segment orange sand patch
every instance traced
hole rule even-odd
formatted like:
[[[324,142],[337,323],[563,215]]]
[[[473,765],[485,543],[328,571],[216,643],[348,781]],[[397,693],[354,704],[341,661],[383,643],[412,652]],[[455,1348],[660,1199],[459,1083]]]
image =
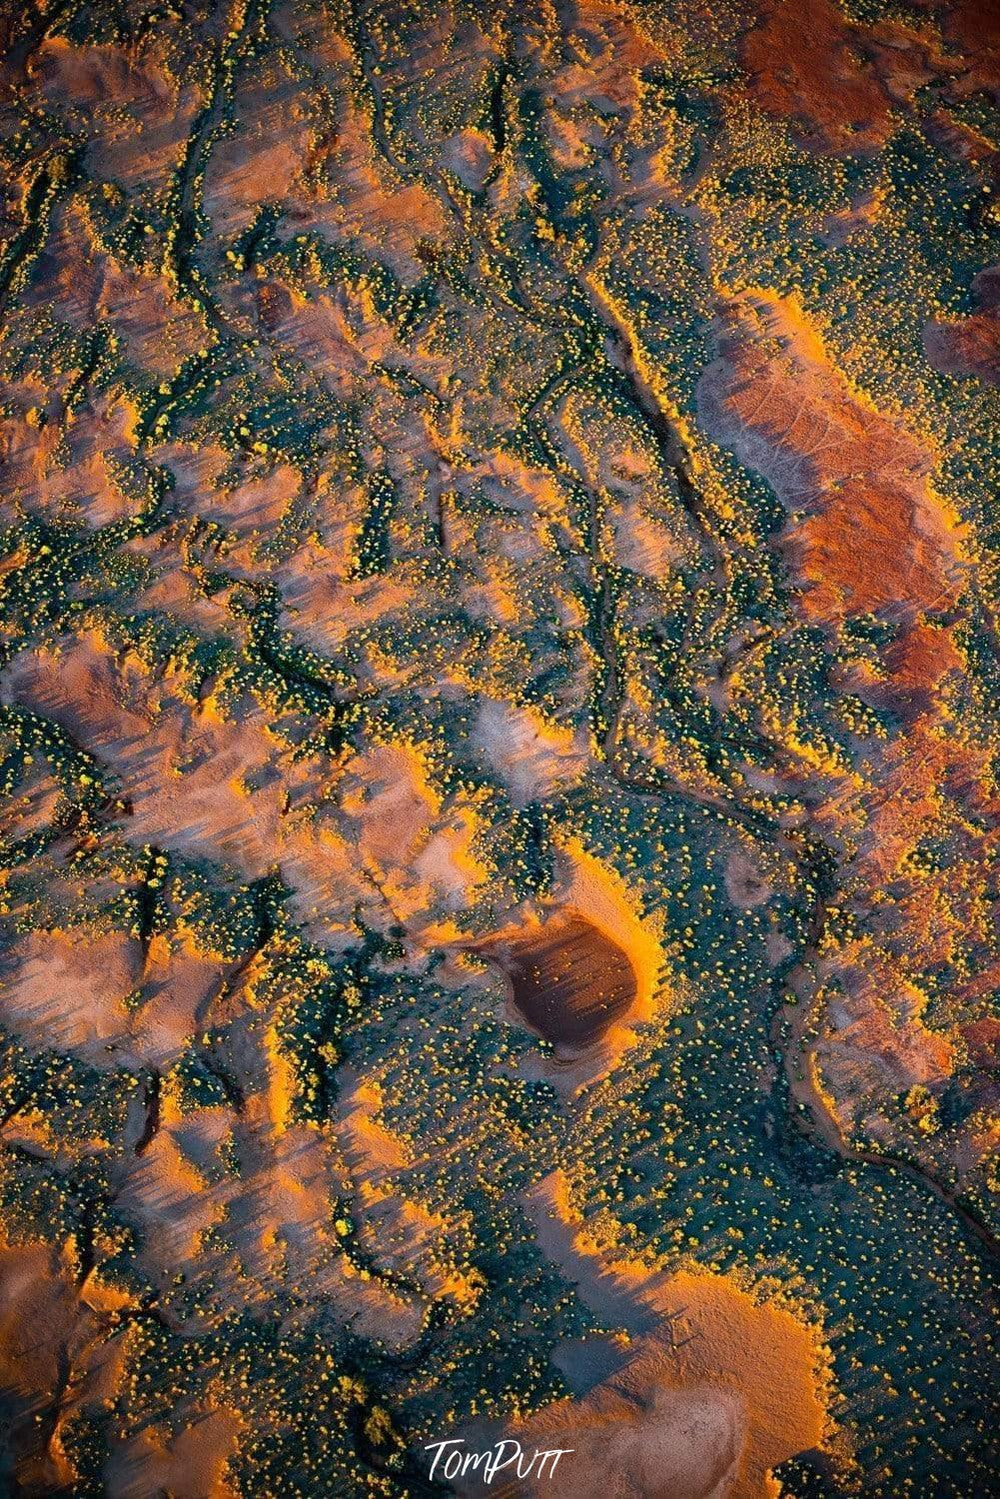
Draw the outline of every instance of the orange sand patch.
[[[92,247],[85,213],[74,204],[58,216],[44,256],[44,275],[29,295],[29,301],[46,307],[75,326],[86,330],[107,317],[124,339],[130,361],[160,380],[172,377],[185,359],[206,342],[207,328],[203,314],[175,295],[166,278],[120,265],[110,256]]]
[[[15,411],[0,422],[0,448],[5,468],[4,511],[12,522],[16,519],[12,500],[29,513],[53,520],[85,521],[96,528],[136,511],[137,500],[121,490],[117,477],[117,465],[128,465],[136,449],[137,407],[121,390],[110,390],[83,403],[67,423],[66,441],[71,463],[58,462],[57,453],[60,446],[60,423],[51,421],[40,427],[33,424],[33,411],[23,386],[16,394],[8,389]]]
[[[700,1441],[684,1444],[673,1458],[684,1463],[663,1492],[669,1499],[726,1493],[739,1499],[769,1499],[780,1492],[770,1470],[790,1457],[820,1445],[829,1434],[827,1357],[817,1332],[787,1306],[762,1298],[734,1278],[694,1268],[655,1276],[639,1262],[616,1259],[599,1250],[570,1203],[566,1179],[558,1171],[538,1185],[528,1202],[543,1247],[577,1283],[583,1298],[604,1319],[643,1330],[631,1343],[634,1352],[625,1369],[578,1401],[559,1401],[521,1428],[534,1443],[535,1431],[567,1439],[536,1444],[571,1447],[577,1434],[598,1467],[592,1477],[585,1465],[577,1478],[581,1499],[608,1493],[643,1499],[652,1491],[633,1479],[633,1487],[613,1487],[628,1472],[619,1459],[630,1451],[642,1472],[662,1454],[656,1430],[661,1417],[681,1428],[685,1416],[705,1415]],[[628,1399],[635,1425],[616,1437],[609,1431]],[[601,1453],[610,1438],[611,1461]]]
[[[954,628],[915,624],[901,635],[885,652],[885,660],[890,673],[894,697],[898,705],[906,705],[912,714],[925,711],[933,704],[935,691],[951,673],[964,673],[966,666],[965,658],[956,642]]]
[[[665,54],[646,29],[629,14],[608,0],[576,0],[562,12],[570,60],[552,76],[552,90],[565,105],[587,102],[604,115],[623,109],[630,113],[638,109],[642,96],[639,76],[644,68],[664,63]]]
[[[472,847],[479,825],[473,808],[456,800],[445,806],[433,786],[417,750],[403,743],[379,746],[351,760],[346,767],[340,803],[343,812],[358,823],[360,854],[399,920],[460,909],[468,903],[470,892],[487,877]]]
[[[388,1173],[404,1168],[410,1164],[409,1153],[403,1142],[376,1118],[382,1106],[382,1091],[377,1082],[359,1078],[350,1067],[345,1066],[340,1069],[341,1128],[345,1144],[345,1157],[350,1165],[361,1173],[367,1182],[377,1182]]]
[[[187,141],[191,122],[202,99],[192,86],[178,87],[155,43],[145,46],[137,56],[129,49],[113,45],[77,46],[61,37],[49,37],[37,51],[33,71],[48,104],[64,113],[78,126],[93,132],[95,114],[100,123],[100,138],[87,150],[91,166],[99,179],[134,186],[161,181],[178,164]]]
[[[51,825],[61,794],[60,784],[43,767],[36,765],[26,770],[0,806],[0,837],[24,838]]]
[[[276,735],[266,712],[245,706],[240,721],[221,718],[210,696],[195,705],[180,696],[169,675],[153,679],[136,658],[117,659],[95,633],[57,651],[28,652],[15,660],[0,681],[5,700],[24,703],[64,726],[105,771],[114,772],[113,787],[124,803],[120,829],[129,840],[212,860],[255,879],[278,866],[292,893],[295,910],[321,938],[343,943],[359,904],[374,904],[382,921],[384,901],[361,871],[354,846],[354,818],[341,819],[328,793],[339,771],[329,759],[297,757]],[[467,885],[478,879],[478,867],[470,849],[475,830],[472,809],[454,806],[411,848],[410,909],[439,898],[447,906],[462,902]],[[184,1000],[177,1009],[155,1003],[141,1013],[128,1044],[153,1056],[171,1047],[190,1005]],[[196,990],[202,980],[191,973]]]
[[[291,464],[278,464],[261,477],[247,480],[230,489],[216,490],[211,499],[211,517],[242,539],[262,535],[272,535],[301,489],[301,475]]]
[[[239,131],[219,141],[210,154],[205,173],[205,207],[219,236],[229,237],[245,229],[263,203],[285,204],[304,192],[303,176],[308,158],[311,124],[307,97],[300,84],[265,63],[254,86],[242,93],[238,103]]]
[[[197,1290],[200,1326],[234,1310],[267,1308],[280,1287],[292,1281],[312,1297],[328,1299],[338,1317],[352,1317],[363,1335],[382,1337],[395,1346],[417,1335],[422,1311],[373,1279],[362,1278],[345,1259],[334,1225],[336,1196],[350,1185],[336,1147],[313,1129],[289,1121],[289,1082],[276,1055],[272,1027],[262,1025],[243,1006],[227,1031],[225,1066],[239,1085],[245,1102],[241,1113],[222,1106],[181,1112],[171,1084],[162,1092],[159,1129],[142,1154],[129,1163],[119,1199],[122,1213],[142,1231],[142,1260],[169,1312],[178,1296],[177,1317],[183,1319],[184,1291],[177,1292],[173,1278],[178,1264],[185,1267],[187,1285]],[[224,1149],[237,1167],[220,1170]]]
[[[122,1058],[106,1051],[109,1043],[120,1042],[128,1036],[129,1017],[123,1001],[136,985],[142,967],[138,942],[117,932],[100,937],[82,933],[69,936],[46,932],[30,934],[5,955],[0,980],[0,1013],[4,1024],[34,1048],[74,1051],[96,1066],[118,1065]]]
[[[613,552],[620,565],[654,581],[665,582],[682,559],[684,550],[669,527],[647,514],[635,501],[611,506],[610,518],[613,535]]]
[[[550,110],[546,115],[544,125],[547,142],[556,166],[563,171],[577,171],[594,163],[595,155],[589,136],[597,132],[586,130],[579,121]]]
[[[971,750],[955,739],[934,732],[933,720],[922,719],[915,725],[910,738],[894,744],[886,754],[882,781],[869,795],[867,824],[855,865],[873,887],[881,888],[904,873],[908,854],[921,840],[932,836],[940,823],[948,798],[960,789],[974,789],[976,782],[988,772],[988,755],[983,749]]]
[[[920,441],[878,410],[843,378],[816,328],[796,300],[757,291],[727,305],[726,369],[718,367],[702,381],[701,398],[703,413],[748,464],[763,474],[787,506],[807,506],[805,519],[785,540],[797,570],[807,586],[802,609],[812,618],[830,621],[870,610],[941,607],[960,592],[962,533],[956,518],[926,477],[938,456],[929,440]]]
[[[868,916],[866,935],[840,941],[823,959],[822,974],[839,978],[838,993],[825,1005],[818,1042],[808,1052],[811,1075],[803,1084],[837,1120],[844,1135],[861,1126],[882,1144],[890,1143],[885,1116],[878,1113],[886,1098],[917,1084],[944,1084],[955,1068],[957,1035],[945,1017],[928,1022],[926,996],[909,975],[953,966],[969,938],[986,944],[990,933],[982,901],[985,844],[966,824],[954,858],[940,869],[927,871],[912,856],[925,840],[955,836],[957,820],[986,815],[988,804],[982,789],[988,775],[986,754],[940,732],[931,711],[910,718],[906,734],[883,754],[880,782],[863,797],[865,828],[844,871],[844,899]],[[921,664],[922,694],[931,673]]]
[[[566,498],[558,478],[546,471],[527,465],[501,450],[484,455],[473,471],[485,480],[485,488],[489,497],[505,507],[526,515],[543,517],[552,522],[563,521],[567,518]]]
[[[277,571],[284,602],[286,622],[313,648],[330,653],[337,651],[351,634],[362,631],[364,625],[400,618],[420,604],[420,592],[415,579],[394,576],[346,581],[365,500],[360,490],[345,486],[336,501],[343,512],[337,521],[331,520],[326,547],[306,546],[296,556],[293,563]],[[375,669],[391,681],[390,665],[379,660]]]
[[[343,293],[314,295],[307,299],[276,282],[261,282],[256,289],[256,316],[271,334],[280,337],[282,344],[320,372],[324,381],[341,394],[349,394],[354,378],[368,375],[372,361],[386,358],[392,347],[391,335],[383,325],[375,324],[368,332],[362,344],[345,311]]]
[[[807,611],[816,617],[829,618],[841,613],[883,609],[907,598],[930,597],[940,573],[925,561],[919,539],[913,537],[913,499],[903,491],[891,489],[873,492],[867,479],[845,479],[839,489],[828,497],[821,513],[807,520],[789,547],[797,557],[797,569],[808,582]]]
[[[443,154],[444,165],[456,175],[463,185],[472,192],[481,192],[494,161],[492,146],[486,136],[478,129],[471,128],[462,131],[446,142]]]
[[[419,255],[424,245],[443,244],[450,228],[442,203],[421,181],[401,181],[374,148],[370,112],[357,100],[352,81],[354,58],[346,42],[326,23],[313,38],[296,38],[299,46],[306,42],[306,55],[324,71],[334,109],[332,120],[308,117],[306,93],[283,78],[263,84],[242,105],[245,126],[238,140],[221,143],[212,154],[206,176],[206,201],[218,230],[229,234],[248,223],[260,201],[277,201],[286,212],[292,232],[314,231],[335,242],[353,244],[387,261],[408,281],[416,280],[424,271]]]
[[[224,970],[215,958],[205,958],[187,947],[168,947],[163,939],[154,937],[149,946],[142,981],[142,1007],[132,1018],[132,1044],[142,1061],[163,1067],[176,1059],[196,1029],[195,1020],[219,984]]]
[[[290,798],[318,796],[317,765],[295,768],[285,756],[263,713],[253,711],[237,723],[220,720],[208,700],[194,707],[176,695],[168,678],[152,679],[137,660],[119,664],[96,634],[58,649],[25,652],[5,671],[1,689],[5,700],[25,704],[65,727],[80,746],[119,777],[132,811],[123,820],[129,839],[231,863],[255,877],[273,867]],[[281,775],[272,771],[280,763]]]
[[[878,751],[876,761],[846,780],[815,814],[817,826],[846,850],[841,869],[842,902],[866,918],[867,939],[829,939],[823,956],[824,977],[839,979],[844,995],[823,1005],[821,1039],[806,1049],[805,1074],[792,1080],[826,1131],[831,1113],[845,1134],[860,1126],[884,1144],[892,1128],[879,1110],[889,1092],[945,1081],[954,1067],[953,1036],[924,1022],[921,991],[907,976],[955,960],[962,937],[963,910],[974,909],[976,847],[941,873],[923,873],[913,855],[924,839],[952,837],[968,817],[992,816],[984,754],[952,731],[945,706],[949,685],[964,678],[966,664],[955,626],[934,618],[959,603],[969,562],[964,529],[929,477],[940,456],[932,439],[881,411],[839,372],[818,327],[795,299],[758,292],[729,300],[723,309],[725,362],[703,379],[699,396],[703,417],[747,465],[762,473],[795,516],[782,540],[804,588],[797,605],[803,617],[832,629],[866,611],[882,612],[896,627],[895,638],[882,650],[878,671],[853,673],[841,686],[899,714],[903,731]]]
[[[741,1403],[722,1389],[694,1384],[682,1390],[669,1387],[670,1358],[652,1353],[635,1358],[618,1376],[600,1384],[578,1401],[558,1403],[506,1434],[520,1441],[529,1458],[534,1450],[564,1449],[554,1476],[503,1483],[504,1473],[499,1474],[493,1490],[501,1496],[542,1496],[556,1490],[575,1499],[721,1499],[741,1491],[732,1487],[738,1475],[744,1435]],[[483,1490],[467,1480],[457,1482],[458,1493],[471,1496]]]
[[[877,1106],[887,1093],[898,1094],[917,1084],[932,1085],[945,1082],[953,1070],[953,1047],[949,1039],[927,1028],[920,1017],[927,1000],[911,985],[900,979],[892,964],[869,956],[863,967],[852,971],[846,959],[837,965],[845,990],[826,1016],[829,1028],[814,1047],[812,1083],[823,1092],[845,1132],[863,1122],[867,1107]]]

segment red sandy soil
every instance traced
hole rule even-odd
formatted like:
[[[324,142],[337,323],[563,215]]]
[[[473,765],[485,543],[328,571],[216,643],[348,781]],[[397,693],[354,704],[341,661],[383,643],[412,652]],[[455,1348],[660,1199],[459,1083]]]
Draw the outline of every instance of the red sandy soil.
[[[966,379],[982,380],[991,385],[1000,385],[1000,268],[993,267],[974,278],[972,290],[981,309],[962,320],[928,322],[924,332],[925,350],[930,361],[942,373]]]
[[[943,607],[958,594],[961,574],[961,529],[927,478],[937,456],[929,441],[920,441],[852,388],[836,367],[814,325],[795,300],[761,292],[728,301],[723,309],[725,363],[718,364],[702,381],[702,409],[751,466],[764,473],[786,506],[805,509],[803,521],[786,533],[786,543],[797,572],[807,587],[802,606],[811,618],[832,622],[871,610]]]
[[[928,998],[906,974],[951,961],[957,937],[975,937],[984,878],[986,842],[965,819],[987,826],[995,811],[987,754],[946,729],[949,685],[963,682],[966,658],[947,614],[959,598],[969,563],[966,535],[928,477],[938,455],[931,437],[911,431],[900,417],[882,412],[837,372],[817,325],[793,299],[750,293],[723,306],[725,357],[702,383],[702,413],[750,465],[766,476],[791,513],[781,541],[802,589],[798,603],[802,617],[835,633],[844,622],[871,612],[893,622],[896,637],[883,653],[880,674],[853,673],[842,685],[899,714],[905,730],[876,751],[878,771],[870,780],[821,768],[829,793],[816,821],[844,850],[841,900],[864,919],[857,934],[826,946],[819,972],[837,983],[839,998],[822,1012],[819,1038],[810,1048],[803,1088],[831,1112],[839,1130],[871,1129],[883,1145],[890,1139],[876,1102],[914,1086],[945,1084],[953,1069],[958,1032],[946,1022],[931,1030],[923,1020]],[[961,839],[962,854],[939,872],[921,871],[912,858],[921,841],[938,836]],[[979,295],[989,300],[994,282],[987,276]],[[808,1006],[798,1018],[804,1028],[813,1012]]]
[[[696,1270],[660,1275],[597,1244],[573,1210],[566,1179],[558,1171],[537,1186],[528,1203],[543,1248],[577,1284],[583,1298],[599,1317],[636,1329],[624,1339],[624,1366],[580,1398],[553,1403],[533,1418],[507,1429],[526,1449],[573,1448],[558,1472],[562,1492],[576,1499],[755,1499],[780,1492],[769,1470],[789,1457],[820,1444],[826,1431],[827,1365],[819,1334],[788,1307],[758,1295],[732,1277]],[[507,1494],[542,1495],[546,1487],[529,1483],[506,1485]]]

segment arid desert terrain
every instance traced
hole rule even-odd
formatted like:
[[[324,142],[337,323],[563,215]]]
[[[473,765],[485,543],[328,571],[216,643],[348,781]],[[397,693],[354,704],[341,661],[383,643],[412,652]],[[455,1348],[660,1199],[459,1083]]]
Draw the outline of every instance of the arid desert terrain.
[[[985,0],[5,0],[0,33],[0,1496],[130,1499],[415,1499],[986,1499],[1000,1492],[996,1295],[1000,1206],[1000,6]],[[491,1474],[474,1459],[502,1445],[525,1454]]]

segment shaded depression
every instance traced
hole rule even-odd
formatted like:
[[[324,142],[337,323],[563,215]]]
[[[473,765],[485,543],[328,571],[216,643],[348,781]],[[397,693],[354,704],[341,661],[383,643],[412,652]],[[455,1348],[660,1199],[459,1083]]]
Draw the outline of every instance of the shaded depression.
[[[493,955],[509,979],[514,1005],[530,1026],[551,1043],[581,1048],[594,1044],[636,1004],[637,976],[627,953],[596,927],[576,914],[550,920],[533,933],[496,946]]]

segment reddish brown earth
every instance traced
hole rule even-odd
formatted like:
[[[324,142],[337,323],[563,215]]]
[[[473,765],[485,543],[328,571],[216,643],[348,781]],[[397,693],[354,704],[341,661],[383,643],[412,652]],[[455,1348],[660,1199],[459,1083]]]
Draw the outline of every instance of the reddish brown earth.
[[[552,1044],[572,1048],[586,1047],[601,1039],[615,1022],[626,1018],[635,1005],[637,990],[636,975],[627,954],[610,939],[580,917],[570,913],[563,917],[553,916],[534,934],[505,943],[494,952],[510,982],[514,1004],[532,1028]]]

